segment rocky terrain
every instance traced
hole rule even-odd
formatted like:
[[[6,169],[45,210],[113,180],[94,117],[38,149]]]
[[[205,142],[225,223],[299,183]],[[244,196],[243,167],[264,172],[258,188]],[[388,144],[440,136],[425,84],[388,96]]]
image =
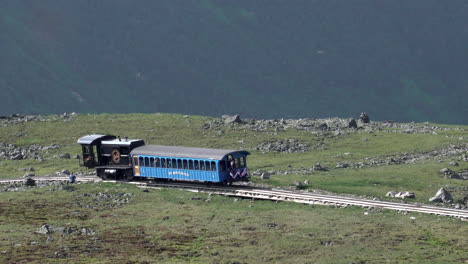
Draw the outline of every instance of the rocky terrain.
[[[11,160],[34,159],[43,159],[46,157],[50,157],[50,151],[53,150],[59,149],[61,146],[57,144],[52,144],[45,146],[40,146],[35,144],[23,147],[19,147],[12,144],[0,142],[0,160]],[[66,155],[64,154],[54,157],[66,158],[70,158],[70,154]]]
[[[4,126],[15,125],[23,123],[32,122],[40,122],[63,121],[71,121],[76,115],[76,113],[65,113],[61,115],[52,115],[48,116],[38,115],[27,115],[15,114],[11,115],[3,116],[0,115],[0,126]]]

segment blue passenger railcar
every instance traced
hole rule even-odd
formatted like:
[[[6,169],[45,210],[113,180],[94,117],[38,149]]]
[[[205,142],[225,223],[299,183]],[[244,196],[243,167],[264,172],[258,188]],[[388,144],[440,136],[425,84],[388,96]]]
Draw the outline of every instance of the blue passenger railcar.
[[[248,175],[247,162],[246,158],[250,153],[246,151],[184,147],[151,145],[134,148],[131,152],[134,174],[135,177],[142,177],[168,179],[176,180],[193,181],[230,183],[236,181],[248,181]]]

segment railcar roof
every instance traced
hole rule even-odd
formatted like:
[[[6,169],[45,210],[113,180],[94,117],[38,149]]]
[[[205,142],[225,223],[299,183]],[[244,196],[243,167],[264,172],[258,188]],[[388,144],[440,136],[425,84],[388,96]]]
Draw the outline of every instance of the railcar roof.
[[[238,154],[245,156],[251,154],[246,151],[233,150],[219,149],[197,148],[191,147],[167,146],[155,145],[146,145],[133,149],[131,152],[132,155],[149,155],[154,156],[175,157],[186,158],[207,159],[220,160],[229,154],[233,155]]]
[[[142,141],[142,139],[114,139],[110,140],[102,141],[102,145],[131,145],[132,143]]]
[[[105,140],[111,139],[115,138],[115,136],[109,135],[100,135],[94,134],[92,135],[88,135],[80,138],[77,142],[79,144],[91,144],[96,140],[102,139]]]

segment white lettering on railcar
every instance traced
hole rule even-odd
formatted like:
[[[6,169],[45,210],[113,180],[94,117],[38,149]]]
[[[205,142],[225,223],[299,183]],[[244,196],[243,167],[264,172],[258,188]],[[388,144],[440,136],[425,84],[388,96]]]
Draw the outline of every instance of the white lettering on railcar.
[[[189,177],[190,176],[189,174],[184,172],[173,171],[168,173],[170,175],[180,175]]]

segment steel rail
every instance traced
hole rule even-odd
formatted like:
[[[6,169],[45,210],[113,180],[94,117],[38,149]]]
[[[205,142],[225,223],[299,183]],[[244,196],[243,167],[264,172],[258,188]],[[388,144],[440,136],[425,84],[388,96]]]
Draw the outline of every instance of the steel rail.
[[[378,208],[392,210],[414,212],[446,216],[450,216],[459,218],[468,219],[468,210],[432,206],[420,204],[413,204],[363,199],[342,196],[319,194],[308,192],[298,192],[283,190],[271,189],[242,188],[236,187],[212,187],[200,186],[192,184],[140,183],[135,183],[142,188],[174,188],[187,190],[195,192],[205,192],[222,195],[258,199],[278,201],[286,201],[307,204],[317,204],[343,206],[358,206],[368,208]]]
[[[77,176],[76,182],[95,182],[118,183],[126,183],[136,185],[141,188],[172,188],[185,190],[195,192],[200,192],[254,199],[294,202],[304,204],[313,204],[343,206],[358,206],[366,208],[376,208],[401,211],[416,212],[429,214],[455,217],[468,220],[468,210],[425,205],[421,204],[407,203],[373,200],[343,196],[314,193],[315,192],[294,191],[275,189],[257,188],[245,186],[209,186],[191,183],[167,182],[169,183],[133,181],[127,182],[111,180],[102,180],[95,176]],[[54,181],[67,182],[68,178],[64,176],[46,176],[42,177],[31,177],[36,181],[41,182]],[[22,183],[25,179],[17,179],[6,179],[0,180],[0,184]]]

